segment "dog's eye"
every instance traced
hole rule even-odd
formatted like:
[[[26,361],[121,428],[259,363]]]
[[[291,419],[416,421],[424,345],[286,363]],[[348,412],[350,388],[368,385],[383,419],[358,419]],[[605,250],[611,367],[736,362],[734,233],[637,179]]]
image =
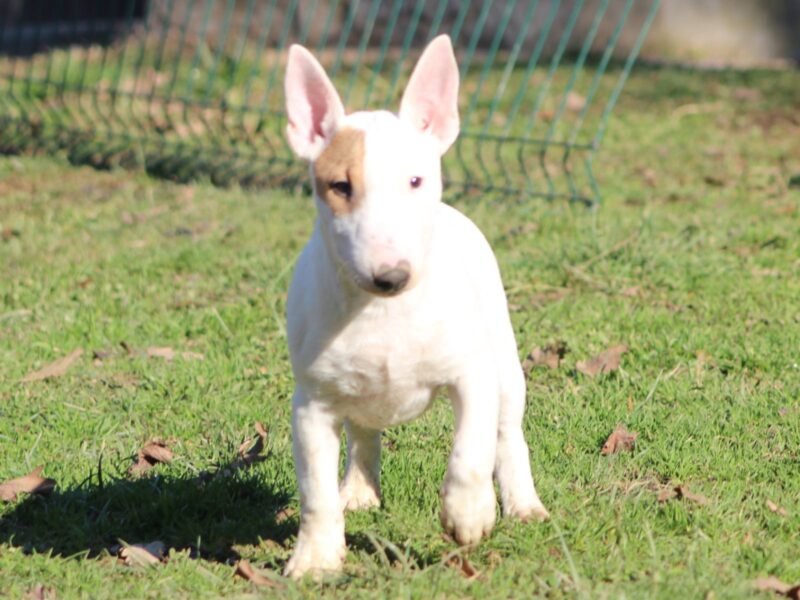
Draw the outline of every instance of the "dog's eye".
[[[419,188],[422,184],[422,178],[416,176],[411,178],[409,182],[411,187],[411,188],[415,189]]]
[[[330,183],[329,186],[331,190],[338,195],[345,198],[350,198],[352,194],[352,187],[349,181],[335,181]]]

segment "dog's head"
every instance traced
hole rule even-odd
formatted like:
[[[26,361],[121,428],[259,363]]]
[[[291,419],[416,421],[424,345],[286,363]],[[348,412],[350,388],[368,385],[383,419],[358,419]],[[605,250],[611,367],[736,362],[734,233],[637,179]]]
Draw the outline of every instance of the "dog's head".
[[[441,156],[456,139],[459,129],[457,101],[459,75],[449,36],[439,36],[430,43],[418,61],[402,98],[398,115],[383,111],[346,113],[342,102],[322,67],[305,48],[294,44],[289,51],[285,83],[289,143],[298,156],[310,162],[312,179],[323,235],[337,262],[360,288],[376,295],[393,295],[412,287],[424,270],[434,224],[434,212],[441,197]]]

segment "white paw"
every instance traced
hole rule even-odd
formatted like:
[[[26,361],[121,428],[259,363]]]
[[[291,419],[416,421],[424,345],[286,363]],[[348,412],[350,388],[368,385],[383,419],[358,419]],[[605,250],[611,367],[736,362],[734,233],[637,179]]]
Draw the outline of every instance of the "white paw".
[[[346,550],[343,536],[339,539],[327,539],[322,536],[313,537],[305,535],[301,531],[298,537],[293,554],[284,569],[284,576],[297,579],[307,574],[317,579],[326,574],[336,573],[341,570]]]
[[[451,482],[445,482],[442,491],[441,523],[446,532],[453,536],[458,544],[467,545],[476,543],[485,535],[490,533],[495,523],[496,517],[496,500],[491,480],[486,484],[468,486]]]
[[[380,498],[378,489],[373,485],[361,478],[351,477],[345,479],[340,489],[340,497],[343,509],[353,511],[374,508],[380,506]]]
[[[524,522],[530,522],[534,521],[543,522],[549,519],[549,513],[541,502],[516,503],[510,502],[504,509],[504,516],[509,517],[516,518]]]

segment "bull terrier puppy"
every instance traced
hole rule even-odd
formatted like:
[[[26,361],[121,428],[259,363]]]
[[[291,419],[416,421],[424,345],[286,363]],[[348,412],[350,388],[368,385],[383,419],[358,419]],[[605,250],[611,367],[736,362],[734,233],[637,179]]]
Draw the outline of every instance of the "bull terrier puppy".
[[[344,106],[322,67],[304,47],[295,44],[289,50],[285,84],[289,143],[297,156],[309,162],[317,214],[315,228],[297,263],[288,298],[288,342],[296,384],[292,410],[293,448],[301,506],[301,523],[294,551],[284,571],[290,577],[340,570],[345,554],[344,511],[379,506],[380,439],[382,429],[417,418],[429,407],[438,389],[449,392],[455,415],[455,439],[441,493],[441,524],[461,544],[472,544],[491,531],[497,515],[493,476],[497,479],[504,514],[522,519],[546,519],[548,514],[536,492],[530,470],[529,453],[521,426],[527,393],[497,262],[485,237],[467,217],[442,202],[441,157],[459,135],[458,95],[459,73],[449,36],[438,36],[426,47],[413,72],[396,115],[386,111],[345,113]],[[347,433],[347,456],[344,480],[337,482],[341,427]]]

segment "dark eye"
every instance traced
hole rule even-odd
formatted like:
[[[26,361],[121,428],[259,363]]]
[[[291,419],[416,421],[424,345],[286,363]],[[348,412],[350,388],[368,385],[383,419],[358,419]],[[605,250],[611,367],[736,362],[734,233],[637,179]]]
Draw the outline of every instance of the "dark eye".
[[[418,188],[422,185],[422,178],[420,177],[415,176],[410,179],[410,186],[415,189]]]
[[[338,195],[345,198],[350,198],[352,194],[352,187],[349,181],[335,181],[330,183],[329,186],[331,190]]]

